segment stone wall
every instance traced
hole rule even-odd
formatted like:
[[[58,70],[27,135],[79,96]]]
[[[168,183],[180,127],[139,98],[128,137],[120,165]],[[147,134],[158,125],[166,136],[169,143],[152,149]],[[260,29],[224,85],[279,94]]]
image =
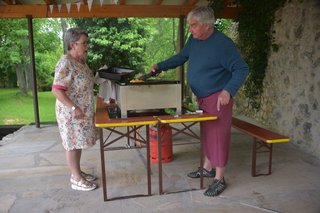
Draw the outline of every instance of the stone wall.
[[[320,158],[320,0],[292,0],[287,2],[283,8],[276,12],[276,20],[273,27],[275,43],[279,45],[279,51],[270,53],[266,75],[264,82],[264,91],[261,98],[262,108],[258,113],[254,113],[248,106],[241,91],[235,98],[235,114],[241,115],[245,115],[281,133],[288,135],[292,138],[292,142],[300,148],[317,157]]]

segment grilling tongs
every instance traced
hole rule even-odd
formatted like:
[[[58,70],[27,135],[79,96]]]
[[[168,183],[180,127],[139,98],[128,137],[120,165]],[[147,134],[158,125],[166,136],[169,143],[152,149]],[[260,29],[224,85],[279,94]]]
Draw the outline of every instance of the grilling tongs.
[[[156,68],[154,72],[150,72],[146,74],[139,77],[138,79],[141,80],[145,81],[149,78],[155,76],[160,73],[161,73],[161,70],[157,69]]]

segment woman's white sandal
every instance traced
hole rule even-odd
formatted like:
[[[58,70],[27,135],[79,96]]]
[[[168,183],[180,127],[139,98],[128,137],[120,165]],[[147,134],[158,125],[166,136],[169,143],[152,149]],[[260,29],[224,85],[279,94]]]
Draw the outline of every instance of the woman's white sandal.
[[[72,189],[76,190],[85,191],[89,191],[93,190],[97,187],[96,184],[90,182],[82,178],[78,181],[77,181],[72,178],[70,178],[71,186]]]
[[[90,174],[84,173],[86,172],[81,171],[81,175],[88,181],[92,181],[96,180],[96,177]]]
[[[81,175],[86,179],[84,180],[91,181],[89,182],[96,180],[96,177],[90,174],[84,173],[86,172],[81,171]],[[71,178],[73,178],[73,174],[71,174]]]

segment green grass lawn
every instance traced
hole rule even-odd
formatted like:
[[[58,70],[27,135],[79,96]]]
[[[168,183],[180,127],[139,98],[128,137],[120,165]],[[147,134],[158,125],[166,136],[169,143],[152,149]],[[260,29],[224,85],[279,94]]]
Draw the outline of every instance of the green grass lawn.
[[[0,89],[0,125],[17,125],[24,124],[22,125],[33,123],[35,122],[34,109],[33,99],[32,92],[28,93],[26,97],[20,95],[19,89]],[[38,92],[39,110],[40,123],[49,122],[56,122],[55,113],[55,98],[51,92]]]

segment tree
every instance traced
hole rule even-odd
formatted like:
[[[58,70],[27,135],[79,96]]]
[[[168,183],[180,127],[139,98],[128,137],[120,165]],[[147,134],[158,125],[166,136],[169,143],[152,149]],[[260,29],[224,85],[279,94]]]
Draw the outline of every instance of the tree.
[[[53,75],[55,68],[57,62],[63,53],[62,39],[60,35],[61,33],[61,27],[59,19],[34,19],[34,40],[35,55],[38,89],[46,91],[51,90],[51,86],[53,81]]]
[[[94,18],[92,19],[74,19],[75,24],[88,31],[90,42],[90,50],[88,56],[88,63],[91,69],[98,70],[101,66],[106,65],[109,67],[121,67],[134,69],[138,71],[142,71],[145,60],[146,43],[149,36],[149,24],[145,19],[123,18]]]
[[[149,19],[151,27],[152,25],[151,32],[151,36],[148,41],[146,59],[147,68],[156,63],[166,59],[177,53],[179,45],[178,40],[178,23],[179,25],[178,19],[172,18],[157,18],[153,19]],[[165,78],[168,79],[175,79],[175,72],[170,71],[160,75]]]
[[[0,22],[0,59],[1,57],[0,64],[0,87],[16,87],[17,83],[16,84],[17,80],[16,75],[14,71],[14,67],[10,59],[10,53],[8,50],[7,46],[9,42],[8,41],[8,36],[6,33],[10,27],[10,26],[5,20],[2,22]]]
[[[1,75],[0,80],[0,85],[3,87],[14,87],[18,86],[22,95],[27,95],[27,92],[32,88],[32,83],[30,61],[30,54],[28,33],[27,24],[27,19],[3,19],[0,23],[0,57],[6,60],[1,60],[0,65],[0,71]],[[58,57],[62,54],[61,40],[59,37],[60,30],[57,19],[34,19],[34,38],[36,69],[38,80],[38,89],[48,89],[52,83],[52,77],[51,73],[54,71],[54,67]]]
[[[31,85],[29,81],[28,68],[30,67],[28,45],[27,28],[26,30],[27,23],[27,19],[16,19],[12,20],[6,19],[0,22],[1,31],[1,35],[0,43],[1,41],[0,52],[0,57],[4,59],[1,65],[2,65],[1,70],[4,70],[4,72],[8,72],[9,75],[16,71],[17,83],[19,87],[22,94],[26,96],[28,87]],[[3,79],[4,81],[9,79]]]

